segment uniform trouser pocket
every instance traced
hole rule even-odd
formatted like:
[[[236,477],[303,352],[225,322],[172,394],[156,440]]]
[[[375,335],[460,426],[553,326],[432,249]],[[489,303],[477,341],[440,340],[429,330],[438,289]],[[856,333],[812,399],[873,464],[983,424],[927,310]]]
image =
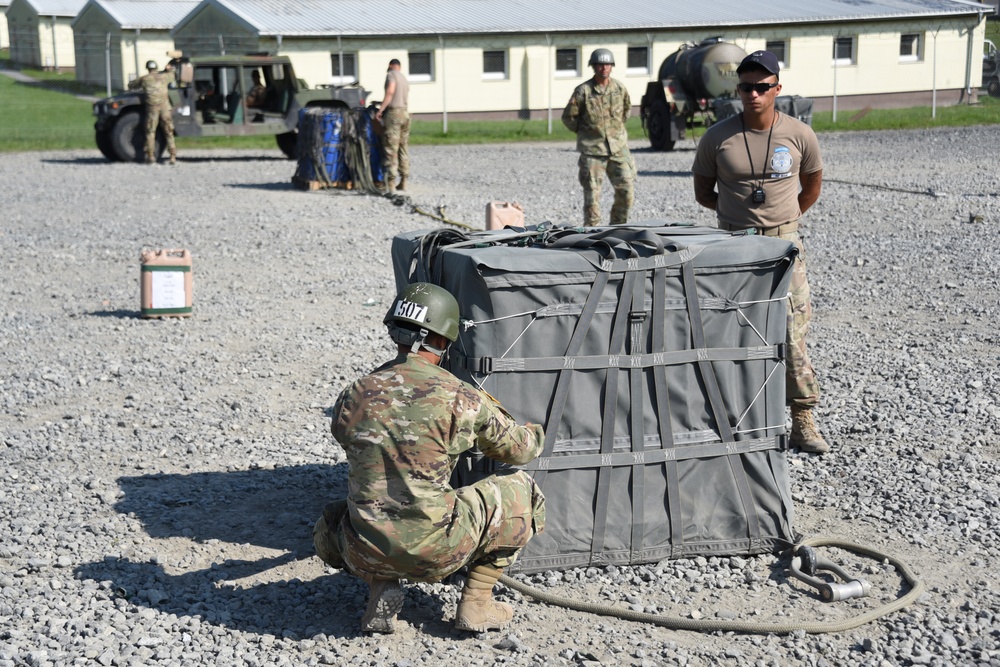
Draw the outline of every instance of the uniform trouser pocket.
[[[480,536],[478,545],[469,562],[486,563],[501,568],[511,565],[519,553],[534,535],[543,531],[545,522],[544,497],[534,480],[524,471],[506,471],[486,478],[470,486],[457,490],[458,495],[471,511],[469,518],[475,520]]]

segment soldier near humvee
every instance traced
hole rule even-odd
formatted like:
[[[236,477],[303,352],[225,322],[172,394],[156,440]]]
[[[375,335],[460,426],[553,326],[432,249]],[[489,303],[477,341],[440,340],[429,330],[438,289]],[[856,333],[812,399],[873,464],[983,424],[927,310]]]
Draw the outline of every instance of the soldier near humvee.
[[[168,63],[164,71],[159,73],[156,61],[150,60],[146,62],[147,74],[130,82],[128,86],[129,90],[142,90],[144,94],[145,128],[145,163],[152,164],[156,159],[155,138],[158,125],[162,125],[168,151],[170,164],[176,164],[176,151],[170,101],[168,95],[169,84],[174,80],[172,64]]]

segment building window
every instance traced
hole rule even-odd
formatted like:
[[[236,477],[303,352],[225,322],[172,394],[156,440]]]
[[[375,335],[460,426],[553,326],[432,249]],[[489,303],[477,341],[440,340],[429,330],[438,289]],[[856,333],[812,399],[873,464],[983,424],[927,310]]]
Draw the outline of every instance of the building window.
[[[629,74],[649,74],[649,47],[645,46],[639,47],[628,47],[627,58],[627,68],[626,72]]]
[[[408,55],[408,78],[410,81],[425,82],[434,80],[433,65],[433,54],[430,52],[410,52]]]
[[[834,65],[852,65],[856,63],[855,48],[855,37],[838,37],[834,39],[833,48],[833,61]]]
[[[912,62],[922,60],[922,54],[923,40],[921,35],[916,33],[901,35],[899,55],[901,62]]]
[[[332,70],[331,83],[335,85],[343,85],[357,82],[356,53],[337,52],[331,54]],[[341,70],[341,61],[343,64],[343,70]]]
[[[506,50],[483,50],[483,63],[482,78],[492,80],[500,80],[508,78],[508,59]]]
[[[788,68],[788,55],[787,40],[768,40],[765,45],[765,49],[775,55],[782,70]]]
[[[580,72],[579,67],[579,50],[575,48],[558,48],[556,51],[556,76],[579,76]]]

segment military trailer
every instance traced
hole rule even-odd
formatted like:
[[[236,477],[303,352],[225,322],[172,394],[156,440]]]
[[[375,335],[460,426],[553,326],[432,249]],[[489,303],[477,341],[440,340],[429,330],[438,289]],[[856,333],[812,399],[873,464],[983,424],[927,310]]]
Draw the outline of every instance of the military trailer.
[[[365,105],[368,91],[359,86],[322,86],[312,89],[296,77],[289,57],[256,54],[172,59],[176,82],[171,84],[169,92],[175,137],[195,137],[275,135],[278,146],[287,157],[294,158],[297,139],[297,125],[300,109],[313,106],[351,108]],[[142,91],[127,91],[94,103],[96,143],[102,154],[112,161],[140,162],[144,159],[145,124]],[[247,95],[252,85],[252,74],[256,70],[266,91],[262,101],[252,107],[247,105]],[[156,137],[155,155],[158,159],[166,144],[160,127]]]
[[[699,117],[706,127],[742,110],[742,102],[735,93],[738,80],[737,68],[747,53],[737,45],[725,42],[719,37],[712,37],[698,43],[688,42],[667,57],[660,66],[657,79],[649,83],[641,100],[640,113],[642,124],[654,150],[670,151]],[[779,110],[811,124],[812,101],[798,96],[779,96],[775,102]]]

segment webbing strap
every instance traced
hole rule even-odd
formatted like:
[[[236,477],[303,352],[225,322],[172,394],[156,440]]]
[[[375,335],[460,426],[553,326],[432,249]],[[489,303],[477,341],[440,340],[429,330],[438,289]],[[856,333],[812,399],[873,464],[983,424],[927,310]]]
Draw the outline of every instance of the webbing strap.
[[[604,389],[604,405],[602,421],[601,455],[613,455],[614,432],[618,406],[618,391],[619,369],[608,368]],[[612,472],[612,467],[601,467],[598,471],[598,484],[595,508],[595,518],[591,548],[591,558],[598,558],[603,549],[606,531],[608,502]],[[619,305],[615,315],[609,347],[609,352],[623,352],[631,302],[631,295],[641,274],[636,271],[625,274],[619,297]]]
[[[456,361],[467,370],[484,374],[503,372],[532,372],[568,369],[589,370],[609,368],[638,369],[687,364],[708,361],[781,360],[785,355],[780,344],[734,348],[700,348],[671,351],[656,351],[644,353],[597,355],[539,357],[459,357]]]
[[[643,369],[632,366],[629,373],[630,379],[630,425],[632,453],[637,454],[644,453],[644,420]],[[632,511],[631,553],[637,555],[641,552],[643,544],[645,495],[644,491],[645,465],[631,467],[632,485],[631,503]],[[645,274],[637,274],[641,277],[633,287],[631,305],[629,316],[630,333],[629,352],[633,355],[643,349],[644,343],[643,331],[646,314],[644,310],[645,282]]]
[[[570,384],[570,375],[565,369],[560,372],[556,383],[546,421],[545,439],[542,452],[539,458],[546,458],[551,456],[567,398]],[[566,350],[567,356],[574,356],[579,352],[590,326],[594,314],[600,301],[601,296],[609,280],[609,275],[605,273],[597,274]],[[544,469],[535,474],[535,482],[541,487],[545,474]]]
[[[683,530],[678,465],[675,457],[664,459],[664,473],[666,477],[667,507],[670,523],[672,553],[683,545]],[[672,453],[675,447],[671,414],[670,400],[665,366],[660,365],[653,368],[654,391],[657,410],[661,449]],[[666,326],[666,269],[657,269],[653,276],[652,305],[652,351],[657,352],[666,352],[665,334]]]
[[[697,365],[708,397],[711,410],[724,443],[734,442],[734,437],[712,362],[707,360],[700,360]],[[732,470],[746,518],[748,533],[752,546],[760,542],[760,529],[759,522],[751,494],[744,463],[741,457],[727,456]],[[699,306],[695,274],[692,264],[685,264],[682,271],[683,286],[688,303],[688,311],[693,347],[701,349],[706,347],[703,323]]]
[[[727,443],[715,442],[687,445],[670,449],[647,449],[640,453],[624,449],[610,453],[599,452],[584,454],[569,454],[536,459],[529,463],[515,467],[527,471],[536,471],[643,466],[689,460],[716,458],[724,456],[739,456],[743,454],[766,451],[782,451],[785,447],[785,435],[735,441]]]

